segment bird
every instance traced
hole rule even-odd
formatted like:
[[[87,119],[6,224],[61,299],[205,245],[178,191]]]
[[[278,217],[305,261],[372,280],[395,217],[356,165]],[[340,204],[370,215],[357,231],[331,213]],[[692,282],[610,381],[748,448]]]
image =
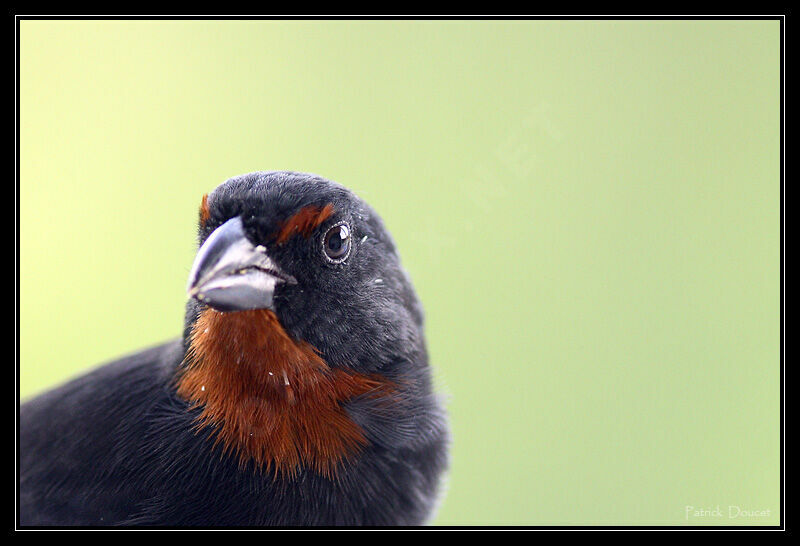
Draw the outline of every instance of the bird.
[[[316,175],[290,171],[260,171],[230,178],[202,197],[198,217],[198,249],[189,273],[187,298],[181,334],[171,341],[113,361],[18,405],[18,522],[19,526],[264,527],[417,526],[429,523],[440,501],[449,464],[450,435],[446,407],[434,384],[425,341],[423,309],[388,230],[374,209],[345,186]]]

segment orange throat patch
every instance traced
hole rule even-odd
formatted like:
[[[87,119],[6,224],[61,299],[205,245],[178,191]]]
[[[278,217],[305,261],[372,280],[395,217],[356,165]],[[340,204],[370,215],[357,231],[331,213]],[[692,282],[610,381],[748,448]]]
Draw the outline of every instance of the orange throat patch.
[[[392,387],[383,379],[329,367],[310,344],[292,339],[285,331],[272,311],[264,309],[226,313],[205,309],[200,315],[191,332],[190,346],[177,379],[177,391],[180,396],[202,410],[198,418],[198,429],[213,427],[217,443],[221,443],[226,451],[237,451],[242,465],[251,459],[264,468],[293,476],[302,464],[325,476],[331,476],[339,465],[364,447],[367,441],[361,428],[352,421],[342,406],[343,402],[362,395],[377,396],[388,393]]]

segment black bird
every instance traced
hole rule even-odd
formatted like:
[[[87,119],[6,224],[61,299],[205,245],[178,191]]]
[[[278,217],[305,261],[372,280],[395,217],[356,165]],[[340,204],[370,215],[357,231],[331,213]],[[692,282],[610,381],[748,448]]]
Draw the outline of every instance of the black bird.
[[[372,208],[345,187],[313,175],[290,172],[258,172],[232,178],[204,197],[200,208],[199,249],[191,271],[183,337],[113,362],[20,405],[19,421],[19,523],[23,526],[75,525],[208,526],[339,526],[418,525],[426,522],[434,509],[447,461],[448,434],[444,410],[433,392],[423,332],[423,311],[386,228]]]

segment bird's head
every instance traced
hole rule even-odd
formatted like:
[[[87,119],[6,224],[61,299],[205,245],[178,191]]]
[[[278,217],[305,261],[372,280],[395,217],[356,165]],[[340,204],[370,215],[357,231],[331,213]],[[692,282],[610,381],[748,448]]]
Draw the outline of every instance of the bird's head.
[[[207,307],[222,313],[262,309],[272,311],[289,335],[312,345],[324,354],[329,365],[347,367],[364,372],[376,370],[390,363],[385,360],[419,347],[422,310],[399,260],[393,240],[374,210],[347,188],[317,176],[288,172],[258,172],[229,179],[204,198],[201,207],[199,232],[200,246],[189,276],[190,316]]]
[[[348,189],[317,176],[288,172],[258,172],[229,179],[204,198],[200,209],[199,246],[189,277],[185,342],[188,352],[179,381],[179,394],[203,408],[205,424],[220,425],[222,438],[245,455],[278,468],[310,463],[323,472],[367,442],[360,430],[341,425],[341,405],[349,399],[395,388],[414,375],[415,368],[426,366],[421,307],[399,260],[393,240],[372,208]],[[284,434],[296,441],[296,446],[281,453],[274,453],[276,420],[287,419]],[[302,436],[309,425],[297,417],[307,411],[309,420],[324,421],[328,410],[331,429],[317,431],[311,442]],[[316,443],[318,453],[336,452],[331,443],[342,448],[334,460],[324,464],[307,446]],[[235,415],[247,422],[231,423]],[[241,403],[254,405],[242,412]]]

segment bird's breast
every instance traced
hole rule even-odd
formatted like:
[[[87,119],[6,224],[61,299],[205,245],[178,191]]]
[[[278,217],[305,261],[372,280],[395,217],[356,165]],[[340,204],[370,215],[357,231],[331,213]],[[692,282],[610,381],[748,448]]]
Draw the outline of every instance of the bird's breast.
[[[202,312],[192,328],[189,348],[176,379],[178,395],[201,410],[197,423],[198,429],[213,427],[215,443],[221,443],[226,451],[236,452],[243,463],[251,459],[277,474],[293,475],[302,465],[330,477],[342,461],[356,455],[367,443],[364,433],[350,418],[341,404],[357,396],[387,396],[392,390],[391,383],[379,376],[368,376],[329,366],[311,344],[290,338],[272,311],[262,309],[229,313],[207,309]]]

